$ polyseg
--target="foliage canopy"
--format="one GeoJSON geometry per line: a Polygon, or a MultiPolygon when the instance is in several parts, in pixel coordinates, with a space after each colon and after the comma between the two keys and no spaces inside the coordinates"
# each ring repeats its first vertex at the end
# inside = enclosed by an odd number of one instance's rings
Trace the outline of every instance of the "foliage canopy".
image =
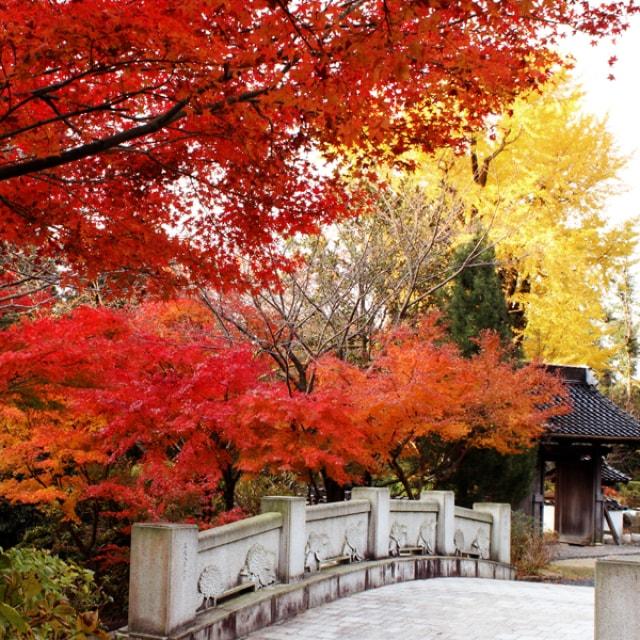
{"type": "Polygon", "coordinates": [[[361,149],[370,164],[416,146],[427,151],[464,143],[465,134],[523,90],[542,84],[558,60],[552,48],[564,28],[579,29],[598,37],[620,33],[633,4],[625,2],[590,3],[561,0],[433,2],[429,0],[307,0],[295,3],[284,0],[140,0],[133,3],[120,0],[5,0],[0,9],[0,241],[67,263],[64,278],[69,282],[79,273],[90,280],[109,273],[111,286],[129,292],[136,284],[146,290],[191,282],[237,287],[250,271],[261,280],[270,279],[280,237],[309,231],[344,214],[344,190],[335,174],[319,175],[311,156],[316,150],[335,160],[337,148],[361,149]]]}

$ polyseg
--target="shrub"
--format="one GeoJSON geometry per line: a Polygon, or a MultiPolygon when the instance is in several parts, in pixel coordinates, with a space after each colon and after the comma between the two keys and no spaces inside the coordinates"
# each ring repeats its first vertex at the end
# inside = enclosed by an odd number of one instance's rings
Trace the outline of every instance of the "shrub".
{"type": "Polygon", "coordinates": [[[241,478],[236,487],[236,502],[238,506],[245,514],[252,515],[259,514],[261,498],[265,496],[282,495],[306,495],[306,486],[298,481],[294,475],[289,473],[275,474],[264,473],[254,476],[245,476],[241,478]]]}
{"type": "Polygon", "coordinates": [[[636,509],[640,508],[640,481],[630,481],[627,485],[623,485],[620,489],[619,493],[621,502],[626,506],[630,508],[636,509]]]}
{"type": "Polygon", "coordinates": [[[519,511],[514,511],[512,515],[511,532],[511,560],[519,576],[527,576],[536,575],[547,566],[551,559],[550,551],[542,533],[538,531],[532,518],[519,511]]]}
{"type": "Polygon", "coordinates": [[[495,450],[486,448],[471,448],[463,461],[446,486],[455,491],[457,504],[470,507],[476,502],[508,502],[515,508],[529,493],[537,460],[537,447],[520,454],[502,454],[495,450]]]}
{"type": "Polygon", "coordinates": [[[0,640],[84,640],[109,637],[101,629],[98,613],[99,606],[104,603],[104,597],[94,583],[92,572],[51,554],[47,551],[30,548],[13,548],[6,551],[0,550],[0,640]]]}
{"type": "Polygon", "coordinates": [[[33,505],[17,504],[12,504],[0,496],[0,547],[7,548],[14,546],[21,542],[24,535],[32,528],[41,524],[46,519],[33,505]]]}

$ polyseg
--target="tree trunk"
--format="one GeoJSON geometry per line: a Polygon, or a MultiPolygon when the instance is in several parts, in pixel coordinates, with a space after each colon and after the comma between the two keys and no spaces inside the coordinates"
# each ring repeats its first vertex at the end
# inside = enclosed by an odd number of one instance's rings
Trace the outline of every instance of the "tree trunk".
{"type": "Polygon", "coordinates": [[[322,470],[322,476],[326,494],[327,502],[337,502],[345,500],[345,487],[338,483],[326,474],[326,471],[322,470]]]}
{"type": "Polygon", "coordinates": [[[229,511],[233,509],[235,505],[235,490],[238,480],[240,479],[241,473],[232,467],[227,467],[223,472],[223,497],[225,510],[229,511]]]}

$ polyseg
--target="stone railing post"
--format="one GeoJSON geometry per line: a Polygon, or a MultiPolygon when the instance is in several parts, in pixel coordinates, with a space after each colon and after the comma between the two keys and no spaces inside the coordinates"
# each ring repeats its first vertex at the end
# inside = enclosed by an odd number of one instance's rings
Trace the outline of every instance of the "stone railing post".
{"type": "Polygon", "coordinates": [[[595,574],[595,640],[615,640],[637,638],[640,627],[640,591],[638,587],[640,583],[640,556],[620,556],[597,560],[595,574]]]}
{"type": "Polygon", "coordinates": [[[278,496],[262,497],[261,504],[261,513],[267,513],[272,512],[281,513],[283,517],[282,533],[280,539],[279,557],[277,574],[280,580],[286,583],[294,582],[303,578],[304,574],[306,535],[306,500],[300,497],[278,496]]]}
{"type": "Polygon", "coordinates": [[[198,534],[197,525],[161,523],[145,523],[132,526],[128,626],[129,632],[134,638],[136,633],[163,638],[195,621],[196,614],[198,534]]]}
{"type": "Polygon", "coordinates": [[[390,493],[388,488],[364,487],[354,487],[351,494],[351,498],[357,500],[369,500],[371,507],[369,515],[369,521],[367,551],[367,557],[374,559],[387,558],[389,553],[390,509],[390,493]]]}
{"type": "Polygon", "coordinates": [[[491,550],[491,559],[500,562],[510,564],[511,560],[511,506],[507,503],[474,503],[472,508],[476,511],[492,515],[493,519],[490,544],[491,550]]]}
{"type": "Polygon", "coordinates": [[[419,500],[428,502],[437,503],[439,507],[436,530],[436,553],[443,555],[455,555],[454,537],[455,531],[455,495],[453,491],[423,491],[419,500]]]}

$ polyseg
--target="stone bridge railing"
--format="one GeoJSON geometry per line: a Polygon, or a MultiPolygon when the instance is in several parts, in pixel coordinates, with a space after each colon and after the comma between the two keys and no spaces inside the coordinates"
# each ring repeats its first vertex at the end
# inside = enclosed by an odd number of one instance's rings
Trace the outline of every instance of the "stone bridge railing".
{"type": "Polygon", "coordinates": [[[137,524],[132,531],[128,628],[119,635],[132,639],[174,639],[178,640],[233,639],[305,609],[351,593],[404,580],[451,575],[510,578],[510,505],[484,502],[468,509],[455,506],[453,492],[440,491],[424,492],[419,501],[391,500],[387,488],[354,488],[351,501],[306,507],[304,498],[270,497],[262,499],[260,515],[202,532],[194,525],[168,524],[137,524]]]}

